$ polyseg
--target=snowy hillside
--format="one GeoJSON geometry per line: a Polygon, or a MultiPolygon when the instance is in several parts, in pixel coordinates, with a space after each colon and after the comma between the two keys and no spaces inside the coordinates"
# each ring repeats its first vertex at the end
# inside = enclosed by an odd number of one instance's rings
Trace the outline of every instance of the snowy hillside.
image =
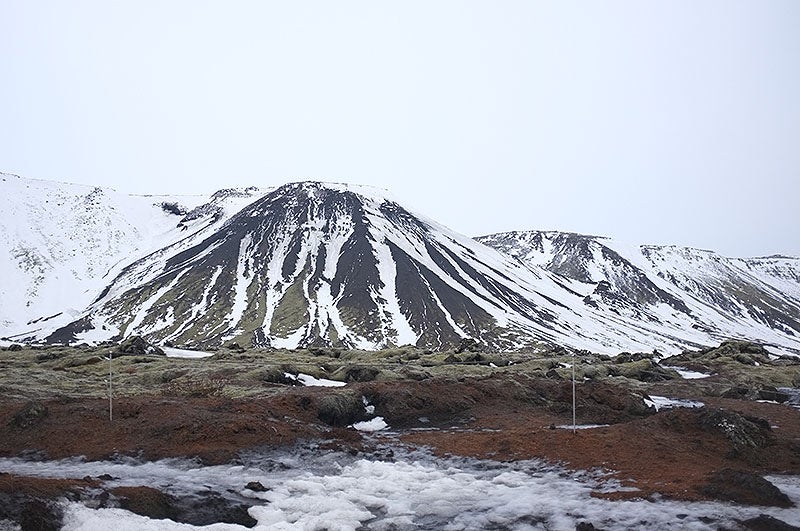
{"type": "Polygon", "coordinates": [[[227,212],[218,204],[225,203],[221,198],[212,199],[207,214],[197,217],[189,231],[178,225],[187,211],[201,205],[208,199],[200,196],[134,196],[121,194],[111,189],[29,179],[7,174],[0,174],[0,193],[4,200],[0,217],[0,273],[4,279],[0,287],[0,337],[73,320],[100,294],[102,290],[132,259],[152,252],[185,238],[203,223],[209,224],[216,214],[219,218],[213,225],[219,224],[243,206],[242,201],[227,203],[227,212]]]}
{"type": "Polygon", "coordinates": [[[690,328],[717,340],[731,337],[753,339],[793,351],[800,349],[800,259],[787,257],[740,259],[727,258],[710,251],[672,246],[629,246],[606,238],[559,232],[526,231],[497,234],[478,238],[482,242],[503,252],[534,269],[543,268],[564,277],[570,288],[584,295],[582,303],[605,311],[633,317],[647,322],[668,324],[676,320],[685,322],[690,328]]]}
{"type": "Polygon", "coordinates": [[[800,352],[800,260],[786,257],[728,259],[707,251],[675,247],[625,246],[604,238],[557,232],[516,232],[471,239],[403,208],[382,190],[340,184],[294,183],[272,190],[222,190],[209,198],[191,197],[129,196],[106,189],[31,180],[2,174],[5,203],[0,220],[0,265],[3,275],[0,335],[16,340],[95,341],[145,334],[150,340],[189,346],[216,346],[232,342],[247,345],[285,347],[328,345],[369,349],[410,343],[429,348],[450,347],[469,337],[498,350],[558,344],[604,352],[657,349],[667,352],[739,337],[766,343],[783,352],[800,352]]]}
{"type": "Polygon", "coordinates": [[[338,345],[371,349],[390,344],[417,344],[435,347],[455,344],[468,336],[498,347],[515,348],[541,340],[567,340],[563,305],[539,293],[540,288],[555,294],[560,289],[545,277],[537,278],[531,271],[467,237],[458,235],[431,221],[418,218],[371,188],[313,183],[285,185],[247,207],[193,248],[164,251],[130,265],[113,283],[85,319],[55,333],[55,339],[93,339],[134,333],[182,344],[219,344],[230,340],[263,346],[338,345]]]}

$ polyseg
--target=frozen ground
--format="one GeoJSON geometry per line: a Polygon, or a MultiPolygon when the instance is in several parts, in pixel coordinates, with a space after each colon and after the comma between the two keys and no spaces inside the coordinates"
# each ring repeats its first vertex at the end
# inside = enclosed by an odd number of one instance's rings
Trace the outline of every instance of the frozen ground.
{"type": "MultiPolygon", "coordinates": [[[[592,491],[610,492],[625,489],[599,474],[575,473],[534,461],[507,463],[458,458],[438,459],[424,452],[394,448],[393,460],[376,460],[303,448],[292,452],[246,455],[241,465],[203,466],[188,460],[168,460],[144,463],[131,460],[108,462],[84,462],[77,460],[35,462],[0,458],[0,471],[33,476],[78,478],[108,474],[117,479],[106,482],[106,487],[148,485],[182,497],[208,490],[252,504],[250,513],[258,522],[256,529],[303,530],[510,529],[574,530],[577,524],[584,521],[606,530],[679,528],[701,530],[735,526],[734,521],[768,514],[794,525],[800,525],[800,509],[778,509],[717,503],[691,503],[668,501],[611,501],[591,496],[592,491]],[[260,494],[243,488],[250,481],[260,481],[268,490],[260,494]]],[[[65,530],[183,530],[200,528],[164,520],[153,520],[119,509],[92,509],[77,503],[69,503],[66,512],[65,530]]],[[[768,478],[796,502],[800,500],[800,476],[768,478]]],[[[201,528],[215,530],[245,530],[238,525],[218,524],[201,528]]]]}

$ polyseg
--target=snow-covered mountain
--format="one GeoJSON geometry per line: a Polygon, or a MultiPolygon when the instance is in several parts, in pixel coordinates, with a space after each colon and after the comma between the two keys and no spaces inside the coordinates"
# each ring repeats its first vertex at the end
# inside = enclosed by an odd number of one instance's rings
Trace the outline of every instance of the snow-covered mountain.
{"type": "Polygon", "coordinates": [[[0,336],[12,335],[21,331],[32,331],[70,322],[80,315],[107,285],[135,258],[151,253],[182,240],[192,240],[204,231],[220,225],[253,198],[257,191],[221,191],[209,200],[201,196],[138,196],[121,194],[112,189],[31,179],[0,173],[0,195],[3,199],[0,211],[0,311],[0,336]]]}
{"type": "Polygon", "coordinates": [[[527,231],[496,234],[477,238],[481,242],[513,257],[535,269],[543,268],[569,280],[568,287],[583,296],[583,303],[603,311],[636,318],[644,321],[669,323],[675,320],[685,321],[693,330],[716,339],[733,337],[753,339],[793,350],[800,348],[800,259],[780,256],[748,259],[727,258],[710,251],[673,246],[630,246],[607,238],[560,232],[527,231]]]}
{"type": "Polygon", "coordinates": [[[558,344],[607,352],[658,348],[663,351],[715,343],[729,337],[754,339],[800,353],[800,268],[796,259],[778,257],[732,261],[704,251],[670,247],[621,247],[605,239],[564,233],[514,233],[471,239],[403,208],[382,190],[340,184],[294,183],[272,190],[222,190],[208,199],[189,197],[126,196],[112,190],[37,181],[2,174],[6,206],[0,216],[0,244],[4,249],[2,297],[0,336],[53,341],[94,341],[140,334],[156,341],[195,346],[216,346],[230,342],[248,345],[285,347],[331,345],[369,349],[410,343],[432,348],[451,346],[468,337],[498,349],[558,344]]]}
{"type": "MultiPolygon", "coordinates": [[[[172,246],[132,263],[107,287],[85,316],[47,337],[51,340],[69,341],[141,334],[154,340],[192,345],[216,345],[231,341],[249,345],[291,347],[314,345],[334,345],[372,349],[387,345],[414,344],[435,347],[453,345],[468,337],[499,348],[515,348],[541,342],[583,342],[591,336],[568,333],[574,312],[554,298],[561,290],[548,274],[539,275],[498,252],[411,213],[386,197],[386,193],[372,188],[318,183],[297,183],[281,187],[250,204],[193,246],[172,246]]],[[[613,333],[600,338],[614,342],[613,333]]]]}

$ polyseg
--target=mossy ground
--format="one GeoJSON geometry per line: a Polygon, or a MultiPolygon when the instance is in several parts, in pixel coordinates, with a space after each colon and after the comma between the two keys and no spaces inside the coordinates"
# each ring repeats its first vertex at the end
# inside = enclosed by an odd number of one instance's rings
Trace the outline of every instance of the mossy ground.
{"type": "Polygon", "coordinates": [[[684,381],[675,371],[663,367],[648,355],[623,355],[615,358],[585,353],[576,357],[562,350],[540,353],[500,353],[433,351],[407,346],[374,351],[321,348],[291,350],[222,348],[212,351],[213,356],[200,359],[172,358],[155,355],[142,356],[120,355],[114,343],[100,346],[66,347],[26,347],[20,350],[0,352],[0,392],[8,398],[35,399],[62,397],[102,398],[107,396],[109,368],[114,396],[154,395],[159,396],[218,396],[232,398],[255,397],[273,395],[292,382],[284,374],[304,373],[319,378],[343,381],[416,381],[434,378],[483,378],[495,375],[521,376],[559,380],[571,380],[574,362],[576,381],[607,381],[619,386],[645,393],[654,390],[659,394],[672,390],[676,393],[720,397],[732,389],[758,389],[800,386],[800,360],[782,359],[754,365],[741,355],[677,357],[673,361],[691,361],[692,368],[713,373],[711,378],[684,381]]]}

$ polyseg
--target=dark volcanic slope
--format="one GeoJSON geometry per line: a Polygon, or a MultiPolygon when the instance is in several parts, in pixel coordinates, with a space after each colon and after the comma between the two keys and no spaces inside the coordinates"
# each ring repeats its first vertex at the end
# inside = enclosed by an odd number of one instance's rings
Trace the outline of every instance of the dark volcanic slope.
{"type": "MultiPolygon", "coordinates": [[[[562,305],[535,294],[531,272],[490,249],[415,216],[372,190],[316,183],[286,185],[249,205],[203,242],[167,258],[162,267],[154,268],[148,258],[133,266],[109,287],[106,298],[99,301],[81,328],[106,329],[110,335],[135,333],[174,343],[215,345],[229,340],[260,346],[330,345],[367,348],[408,343],[436,347],[458,344],[466,336],[495,346],[512,348],[537,339],[529,331],[539,327],[544,340],[562,305]],[[141,270],[156,272],[141,280],[141,270]]],[[[58,334],[74,332],[74,325],[58,334]]]]}

